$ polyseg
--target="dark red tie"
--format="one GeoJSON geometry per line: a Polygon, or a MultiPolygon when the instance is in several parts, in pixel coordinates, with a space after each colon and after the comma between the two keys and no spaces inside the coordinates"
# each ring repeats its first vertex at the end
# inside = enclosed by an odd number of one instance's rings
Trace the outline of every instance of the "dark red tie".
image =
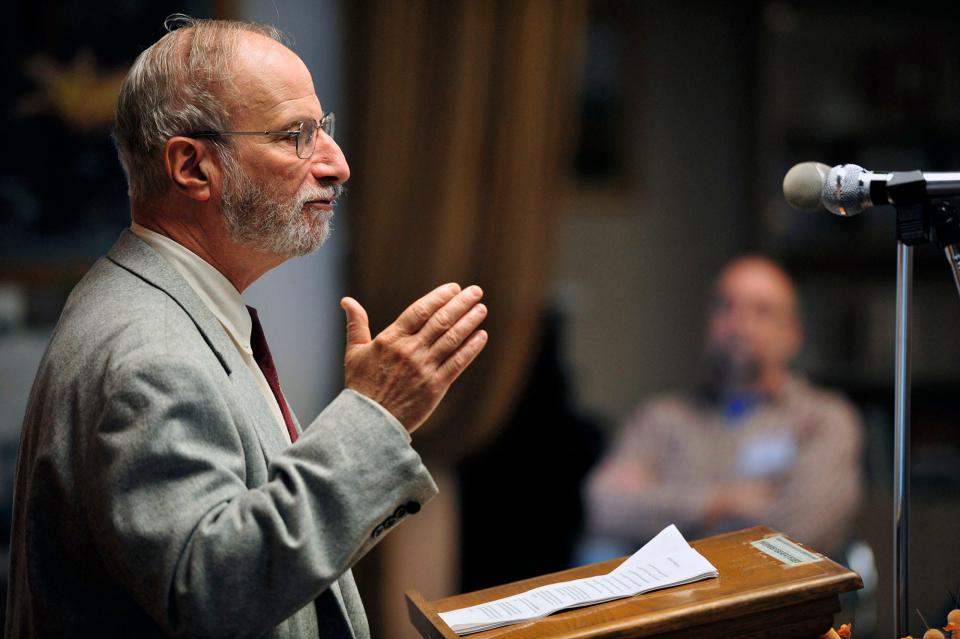
{"type": "Polygon", "coordinates": [[[253,307],[247,306],[252,320],[251,345],[254,358],[262,372],[279,406],[292,442],[297,442],[298,435],[291,412],[281,390],[275,365],[256,311],[253,307]]]}

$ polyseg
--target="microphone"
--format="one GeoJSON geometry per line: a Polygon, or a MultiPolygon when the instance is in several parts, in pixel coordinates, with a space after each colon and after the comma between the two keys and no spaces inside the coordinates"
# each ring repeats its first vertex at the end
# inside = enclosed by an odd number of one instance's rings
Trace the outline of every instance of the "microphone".
{"type": "MultiPolygon", "coordinates": [[[[887,183],[896,175],[906,175],[902,173],[868,171],[854,164],[837,165],[831,168],[824,164],[810,161],[797,164],[788,171],[783,180],[783,194],[789,205],[799,211],[813,212],[823,208],[837,215],[848,217],[856,215],[873,206],[896,203],[888,192],[887,183]]],[[[925,197],[930,198],[960,196],[960,172],[929,172],[919,174],[925,184],[925,197]]]]}

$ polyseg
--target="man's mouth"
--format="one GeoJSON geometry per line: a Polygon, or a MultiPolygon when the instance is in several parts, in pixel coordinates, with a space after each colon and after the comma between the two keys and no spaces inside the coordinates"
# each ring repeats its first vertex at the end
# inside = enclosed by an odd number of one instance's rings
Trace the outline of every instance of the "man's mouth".
{"type": "Polygon", "coordinates": [[[335,205],[342,192],[342,186],[338,185],[333,187],[326,187],[317,189],[311,193],[314,197],[304,203],[303,208],[332,212],[335,205]]]}
{"type": "Polygon", "coordinates": [[[323,210],[332,210],[335,203],[335,199],[318,199],[306,202],[304,206],[319,208],[323,210]]]}

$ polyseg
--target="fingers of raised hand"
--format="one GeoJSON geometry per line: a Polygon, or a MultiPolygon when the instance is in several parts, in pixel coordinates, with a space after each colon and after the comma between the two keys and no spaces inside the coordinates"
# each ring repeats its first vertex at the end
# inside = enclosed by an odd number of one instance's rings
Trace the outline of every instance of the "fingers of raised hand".
{"type": "Polygon", "coordinates": [[[347,345],[364,344],[371,340],[367,313],[363,307],[354,299],[349,297],[343,297],[340,304],[346,315],[347,345]]]}
{"type": "MultiPolygon", "coordinates": [[[[442,307],[437,310],[419,331],[418,336],[426,345],[431,346],[436,342],[444,340],[459,323],[472,312],[476,312],[480,300],[483,296],[483,291],[476,285],[468,287],[452,298],[442,307]]],[[[473,329],[459,337],[453,345],[454,349],[473,329]]],[[[483,306],[480,319],[485,315],[486,310],[483,306]]]]}
{"type": "Polygon", "coordinates": [[[393,325],[405,333],[411,335],[417,333],[434,315],[440,309],[462,291],[457,283],[449,283],[438,287],[409,306],[399,317],[393,325]]]}
{"type": "Polygon", "coordinates": [[[480,330],[475,332],[455,351],[440,365],[437,372],[440,379],[445,381],[448,385],[458,378],[484,348],[488,340],[487,331],[480,330]]]}
{"type": "Polygon", "coordinates": [[[437,337],[429,347],[430,359],[440,365],[474,333],[487,316],[487,307],[481,303],[476,303],[460,316],[456,323],[437,337]]]}

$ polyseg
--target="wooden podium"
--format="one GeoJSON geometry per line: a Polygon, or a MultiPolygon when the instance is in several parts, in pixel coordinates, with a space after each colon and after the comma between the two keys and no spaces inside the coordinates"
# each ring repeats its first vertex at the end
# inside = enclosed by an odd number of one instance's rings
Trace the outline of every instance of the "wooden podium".
{"type": "MultiPolygon", "coordinates": [[[[839,594],[863,588],[859,576],[828,559],[806,564],[788,565],[751,546],[750,542],[781,534],[767,527],[759,526],[697,541],[691,544],[718,569],[719,577],[686,585],[577,609],[567,610],[536,620],[467,635],[475,639],[610,639],[657,638],[816,639],[833,625],[833,614],[840,610],[839,594]]],[[[441,620],[437,613],[479,604],[552,583],[607,573],[622,562],[620,558],[482,590],[428,602],[416,591],[406,592],[409,618],[422,637],[429,639],[454,639],[458,636],[441,620]]]]}

